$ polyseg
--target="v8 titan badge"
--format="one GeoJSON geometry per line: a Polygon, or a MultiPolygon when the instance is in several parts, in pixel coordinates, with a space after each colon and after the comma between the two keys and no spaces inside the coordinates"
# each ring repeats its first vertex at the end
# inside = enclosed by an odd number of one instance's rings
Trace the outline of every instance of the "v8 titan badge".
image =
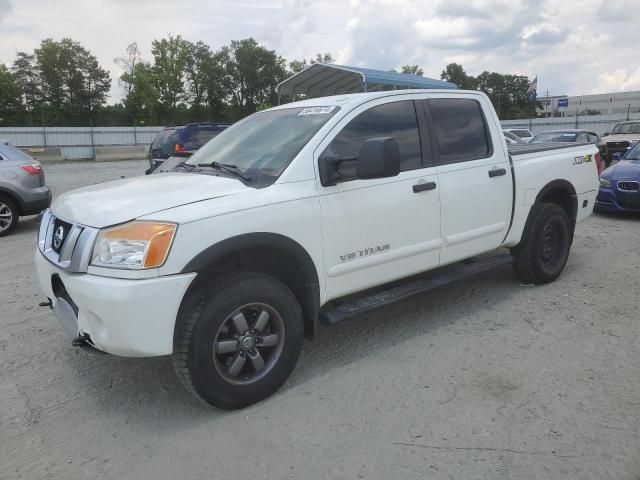
{"type": "Polygon", "coordinates": [[[575,157],[573,161],[573,165],[578,165],[584,163],[588,163],[592,161],[592,155],[588,154],[590,155],[579,156],[575,157]]]}

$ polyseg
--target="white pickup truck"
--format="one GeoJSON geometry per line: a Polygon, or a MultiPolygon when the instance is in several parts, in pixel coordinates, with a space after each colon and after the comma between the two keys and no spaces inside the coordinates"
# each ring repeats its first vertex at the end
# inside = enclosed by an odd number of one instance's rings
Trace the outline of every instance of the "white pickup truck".
{"type": "Polygon", "coordinates": [[[507,148],[498,119],[486,95],[473,91],[404,90],[309,99],[257,113],[228,128],[191,157],[178,162],[173,171],[95,185],[61,195],[42,217],[35,258],[40,285],[58,319],[73,338],[73,344],[90,350],[125,356],[173,356],[176,373],[188,390],[207,403],[222,408],[240,408],[267,397],[283,383],[295,366],[305,336],[312,339],[320,320],[331,323],[491,267],[509,258],[520,281],[539,284],[552,281],[560,275],[569,255],[575,224],[592,213],[598,186],[598,149],[593,145],[514,145],[507,148]],[[483,255],[502,247],[510,250],[510,255],[483,255]]]}

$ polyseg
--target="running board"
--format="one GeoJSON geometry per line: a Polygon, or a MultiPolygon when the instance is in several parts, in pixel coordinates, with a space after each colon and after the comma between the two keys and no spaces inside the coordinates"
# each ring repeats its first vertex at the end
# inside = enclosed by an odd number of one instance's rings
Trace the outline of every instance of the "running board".
{"type": "Polygon", "coordinates": [[[512,258],[507,252],[476,257],[470,259],[385,285],[330,302],[320,313],[320,320],[327,325],[331,325],[393,303],[449,285],[461,280],[471,278],[512,263],[512,258]]]}

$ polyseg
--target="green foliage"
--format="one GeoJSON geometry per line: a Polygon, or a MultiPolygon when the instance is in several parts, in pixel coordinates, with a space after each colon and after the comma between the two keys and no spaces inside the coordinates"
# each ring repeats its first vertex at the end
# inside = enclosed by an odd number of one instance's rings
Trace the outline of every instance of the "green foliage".
{"type": "Polygon", "coordinates": [[[526,94],[530,80],[524,76],[497,73],[485,71],[476,77],[468,75],[460,64],[449,63],[441,75],[441,79],[457,84],[460,89],[479,90],[487,94],[497,112],[500,119],[510,119],[529,118],[535,116],[538,103],[528,101],[526,94]]]}
{"type": "Polygon", "coordinates": [[[405,65],[401,67],[401,73],[408,74],[416,75],[419,76],[423,76],[424,72],[422,68],[417,65],[405,65]]]}
{"type": "Polygon", "coordinates": [[[23,117],[23,107],[20,101],[20,89],[15,75],[9,70],[5,64],[0,64],[0,126],[13,123],[23,117]]]}
{"type": "MultiPolygon", "coordinates": [[[[11,68],[0,64],[0,116],[3,125],[87,125],[91,122],[95,125],[150,125],[177,124],[200,121],[225,121],[236,120],[277,103],[276,85],[287,77],[315,63],[334,63],[331,53],[318,53],[313,58],[286,62],[281,56],[250,38],[235,41],[215,51],[203,42],[191,42],[179,36],[170,36],[152,41],[152,61],[144,60],[135,41],[127,46],[125,54],[113,60],[121,70],[118,80],[124,94],[122,102],[111,106],[105,106],[111,83],[108,72],[101,67],[95,57],[79,43],[67,38],[59,40],[45,39],[32,53],[18,52],[11,68]]],[[[456,83],[460,88],[484,91],[492,101],[501,118],[522,118],[534,115],[537,104],[526,100],[528,78],[485,71],[476,78],[467,74],[461,65],[451,62],[441,74],[441,79],[456,83]]],[[[420,65],[401,66],[401,72],[421,76],[424,72],[420,65]]]]}

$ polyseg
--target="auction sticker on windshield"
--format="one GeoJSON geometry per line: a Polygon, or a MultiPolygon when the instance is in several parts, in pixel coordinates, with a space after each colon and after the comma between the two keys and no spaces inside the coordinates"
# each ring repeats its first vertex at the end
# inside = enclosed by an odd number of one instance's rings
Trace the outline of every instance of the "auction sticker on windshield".
{"type": "Polygon", "coordinates": [[[313,107],[305,108],[298,113],[299,116],[315,115],[324,114],[328,114],[332,112],[336,107],[334,106],[325,106],[323,107],[313,107]]]}

